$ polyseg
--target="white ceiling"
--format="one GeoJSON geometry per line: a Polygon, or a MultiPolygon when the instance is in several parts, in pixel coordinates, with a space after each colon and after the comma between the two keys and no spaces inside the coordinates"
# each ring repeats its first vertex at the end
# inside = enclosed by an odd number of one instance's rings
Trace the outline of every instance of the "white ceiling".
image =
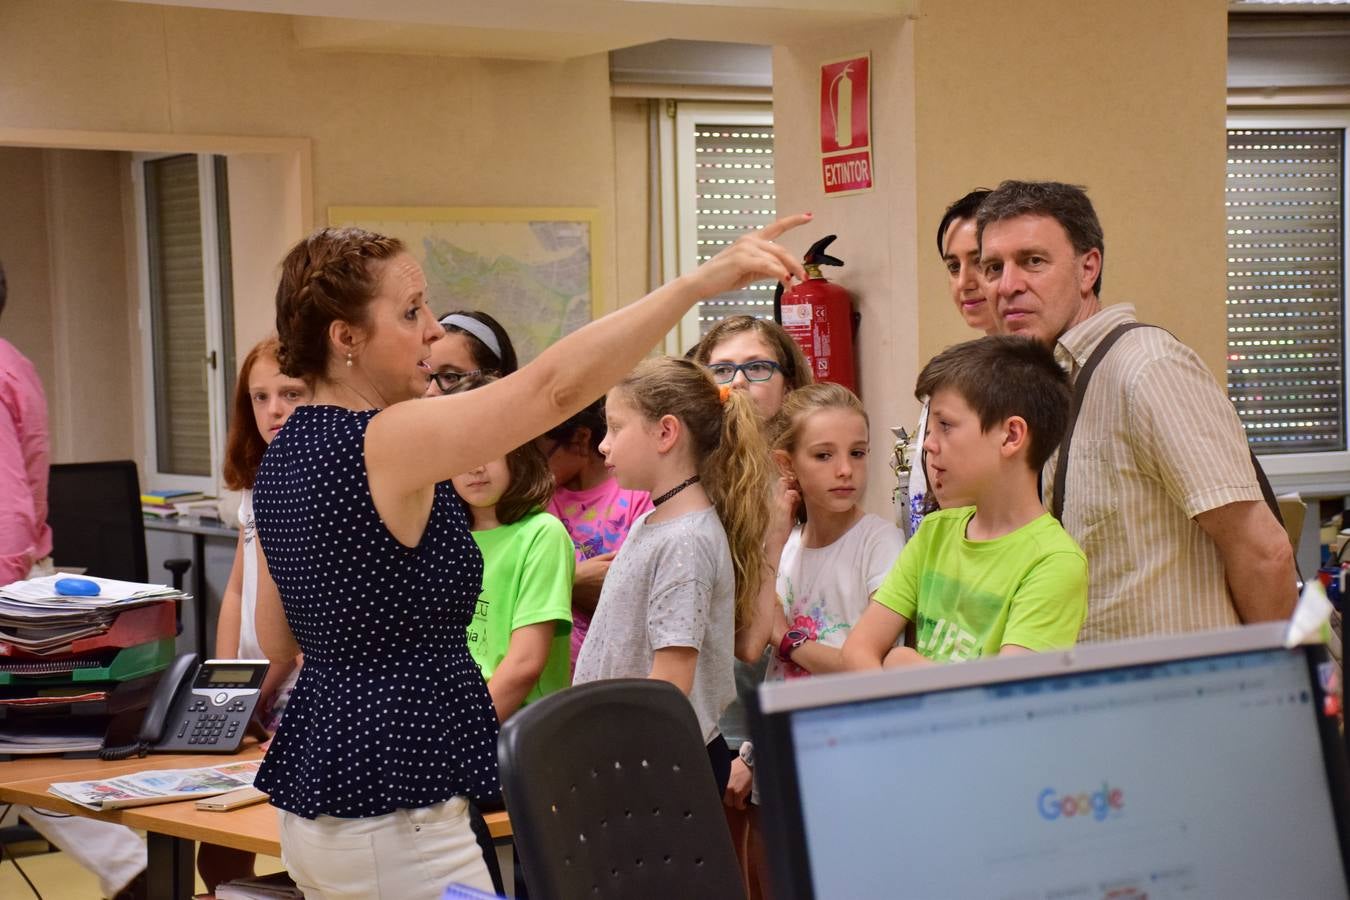
{"type": "Polygon", "coordinates": [[[912,14],[919,0],[382,0],[377,4],[364,0],[162,0],[157,5],[259,12],[291,16],[298,45],[309,49],[549,60],[566,59],[670,38],[767,44],[801,42],[821,28],[858,25],[912,14]]]}

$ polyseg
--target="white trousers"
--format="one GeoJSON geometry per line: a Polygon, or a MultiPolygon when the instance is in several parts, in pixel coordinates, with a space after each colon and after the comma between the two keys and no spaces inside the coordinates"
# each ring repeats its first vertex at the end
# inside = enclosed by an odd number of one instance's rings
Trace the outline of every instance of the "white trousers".
{"type": "Polygon", "coordinates": [[[97,876],[103,896],[112,897],[126,887],[147,865],[146,844],[135,832],[125,826],[76,816],[54,817],[26,806],[14,806],[13,811],[51,844],[66,853],[80,865],[97,876]]]}
{"type": "Polygon", "coordinates": [[[282,862],[308,900],[365,900],[370,897],[392,900],[440,900],[446,886],[454,882],[493,893],[491,880],[469,822],[467,801],[461,796],[448,801],[419,809],[401,809],[382,816],[355,819],[320,816],[312,820],[279,810],[282,862]]]}

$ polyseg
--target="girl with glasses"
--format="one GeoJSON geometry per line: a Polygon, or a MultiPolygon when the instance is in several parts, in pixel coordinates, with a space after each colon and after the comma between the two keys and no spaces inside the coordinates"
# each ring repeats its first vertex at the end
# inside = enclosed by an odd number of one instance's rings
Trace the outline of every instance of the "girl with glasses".
{"type": "Polygon", "coordinates": [[[433,344],[427,363],[430,370],[425,396],[432,397],[448,393],[462,379],[471,375],[504,376],[516,371],[518,367],[516,354],[509,336],[503,326],[487,312],[462,310],[449,313],[439,320],[445,335],[433,344]]]}
{"type": "Polygon", "coordinates": [[[747,391],[761,419],[767,422],[777,414],[787,394],[792,390],[814,382],[808,362],[795,341],[774,321],[739,315],[722,320],[701,340],[693,352],[695,360],[709,368],[716,383],[730,385],[733,389],[747,391]]]}

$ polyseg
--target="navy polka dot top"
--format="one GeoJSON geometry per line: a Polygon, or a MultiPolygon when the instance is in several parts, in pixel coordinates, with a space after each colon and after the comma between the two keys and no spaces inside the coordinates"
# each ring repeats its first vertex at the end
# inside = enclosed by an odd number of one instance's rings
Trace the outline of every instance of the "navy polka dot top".
{"type": "Polygon", "coordinates": [[[278,587],[288,623],[304,654],[304,665],[281,724],[256,780],[275,806],[300,816],[370,817],[442,802],[459,793],[476,799],[497,796],[497,720],[485,683],[467,648],[466,633],[481,586],[482,559],[470,532],[469,512],[448,481],[436,486],[430,517],[419,547],[406,548],[385,528],[371,500],[364,458],[364,432],[376,412],[315,405],[298,407],[265,453],[254,487],[255,519],[268,567],[278,587]]]}

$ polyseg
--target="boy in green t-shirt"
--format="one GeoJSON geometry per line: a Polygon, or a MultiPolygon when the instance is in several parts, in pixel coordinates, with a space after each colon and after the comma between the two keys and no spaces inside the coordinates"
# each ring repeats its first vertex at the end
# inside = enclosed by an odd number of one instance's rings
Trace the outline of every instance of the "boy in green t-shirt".
{"type": "Polygon", "coordinates": [[[920,375],[915,394],[931,398],[925,450],[931,488],[944,508],[926,517],[851,632],[842,650],[846,667],[857,670],[1049,650],[1073,645],[1087,612],[1087,565],[1084,553],[1040,503],[1037,476],[1066,431],[1070,400],[1068,382],[1050,350],[1021,336],[992,336],[951,347],[930,361],[920,375]],[[916,623],[917,649],[893,646],[910,622],[916,623]]]}

